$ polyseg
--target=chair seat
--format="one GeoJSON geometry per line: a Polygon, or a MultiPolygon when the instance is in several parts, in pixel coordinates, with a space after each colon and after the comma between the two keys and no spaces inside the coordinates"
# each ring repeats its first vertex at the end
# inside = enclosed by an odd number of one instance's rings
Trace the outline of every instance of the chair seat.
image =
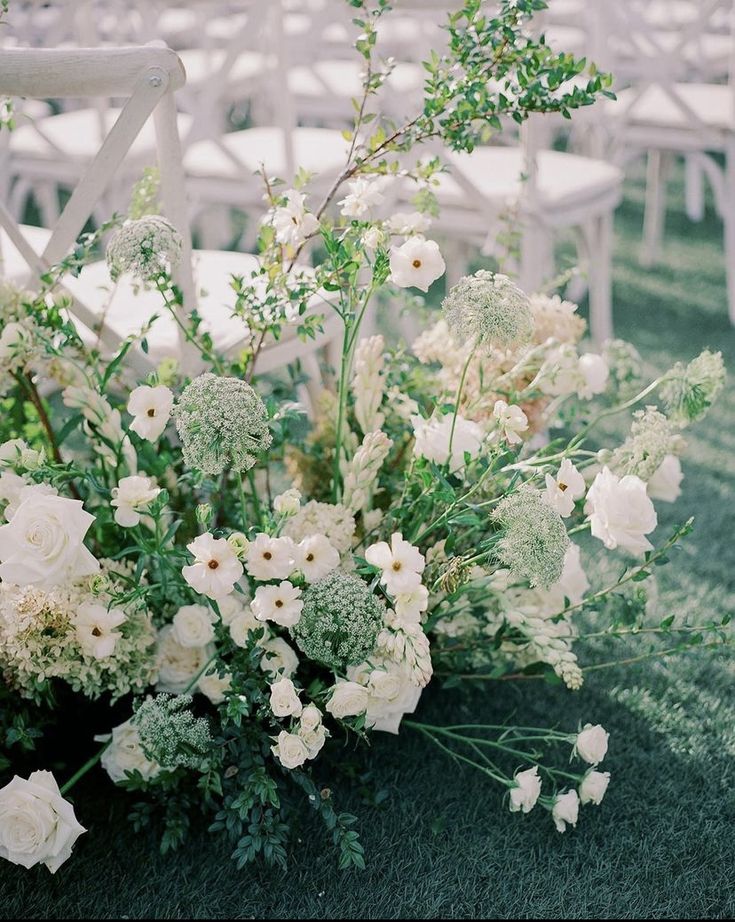
{"type": "MultiPolygon", "coordinates": [[[[260,127],[233,132],[223,135],[218,141],[206,140],[190,145],[184,155],[184,165],[188,174],[195,178],[210,178],[235,180],[240,183],[249,178],[265,164],[270,175],[285,177],[289,172],[286,152],[284,131],[274,127],[260,127]]],[[[348,153],[348,143],[338,131],[318,128],[295,128],[292,134],[295,165],[315,174],[330,173],[343,167],[348,153]]]]}
{"type": "MultiPolygon", "coordinates": [[[[540,151],[537,157],[537,182],[538,206],[546,220],[553,224],[567,213],[599,203],[601,208],[614,207],[620,196],[624,173],[619,168],[603,161],[557,151],[540,151]]],[[[500,210],[519,200],[523,190],[522,176],[525,167],[522,149],[513,147],[478,147],[471,154],[449,153],[449,173],[441,176],[437,196],[441,208],[460,209],[474,209],[476,204],[469,191],[465,191],[454,177],[459,172],[472,185],[488,204],[500,210]]]]}
{"type": "MultiPolygon", "coordinates": [[[[361,61],[354,60],[319,60],[308,66],[295,66],[288,71],[288,87],[294,95],[318,98],[328,95],[350,99],[361,96],[364,67],[361,61]]],[[[403,62],[397,64],[384,85],[383,92],[401,94],[411,93],[422,87],[424,75],[422,68],[418,65],[403,62]]]]}
{"type": "MultiPolygon", "coordinates": [[[[10,241],[5,231],[0,227],[0,278],[4,278],[16,284],[20,284],[29,276],[30,270],[28,265],[14,245],[10,241]]],[[[23,236],[34,252],[38,254],[42,253],[51,235],[51,231],[45,228],[27,225],[22,225],[20,229],[23,236]]]]}
{"type": "MultiPolygon", "coordinates": [[[[226,50],[217,48],[213,49],[194,48],[178,52],[185,69],[187,77],[187,88],[198,88],[211,76],[218,73],[226,59],[226,50]]],[[[242,87],[264,76],[266,71],[274,67],[274,58],[255,51],[243,51],[237,57],[232,66],[224,76],[227,85],[232,84],[233,91],[240,91],[242,87]]],[[[217,92],[223,92],[220,87],[217,92]]]]}
{"type": "MultiPolygon", "coordinates": [[[[114,124],[121,110],[114,107],[99,111],[92,107],[65,112],[37,120],[32,124],[22,124],[10,135],[10,149],[21,169],[27,160],[53,161],[59,169],[66,164],[86,163],[96,155],[103,139],[114,124]]],[[[128,156],[142,161],[155,155],[155,133],[153,120],[149,119],[133,142],[128,156]]],[[[179,116],[179,132],[183,138],[191,125],[191,116],[183,114],[179,116]]]]}
{"type": "Polygon", "coordinates": [[[613,116],[625,121],[626,125],[639,128],[655,127],[669,130],[699,132],[700,128],[687,113],[687,106],[707,128],[722,132],[735,131],[735,91],[726,85],[697,83],[674,84],[670,94],[658,85],[650,85],[639,94],[636,89],[627,89],[618,93],[618,98],[607,102],[608,110],[613,116]],[[681,99],[683,105],[677,104],[677,99],[681,99]]]}

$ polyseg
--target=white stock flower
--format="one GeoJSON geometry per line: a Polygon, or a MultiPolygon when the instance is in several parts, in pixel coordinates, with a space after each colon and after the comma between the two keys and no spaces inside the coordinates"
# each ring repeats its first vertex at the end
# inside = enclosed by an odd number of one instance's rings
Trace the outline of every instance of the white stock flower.
{"type": "Polygon", "coordinates": [[[231,689],[232,679],[231,674],[227,673],[222,677],[215,668],[204,674],[199,680],[197,686],[198,691],[206,697],[212,704],[217,705],[224,701],[227,693],[231,689]]]}
{"type": "Polygon", "coordinates": [[[261,622],[270,621],[285,627],[292,627],[297,624],[300,619],[304,603],[301,598],[301,591],[288,581],[283,581],[278,585],[270,585],[257,587],[251,606],[252,610],[257,620],[261,622]]]}
{"type": "Polygon", "coordinates": [[[391,233],[404,236],[420,235],[428,231],[431,225],[431,219],[426,215],[417,211],[409,213],[405,212],[397,212],[388,219],[387,226],[391,233]]]}
{"type": "MultiPolygon", "coordinates": [[[[130,719],[112,729],[110,743],[100,758],[101,765],[113,782],[118,783],[125,780],[129,773],[137,771],[144,780],[149,780],[157,775],[161,769],[160,765],[146,756],[142,748],[139,733],[130,719]]],[[[103,742],[103,737],[98,739],[103,742]]]]}
{"type": "Polygon", "coordinates": [[[565,832],[567,823],[575,827],[578,819],[579,811],[579,798],[575,789],[556,796],[552,810],[552,816],[557,830],[561,833],[565,832]]]}
{"type": "Polygon", "coordinates": [[[593,770],[588,772],[582,780],[579,787],[579,797],[582,805],[591,804],[598,805],[602,802],[610,782],[610,772],[598,772],[593,770]]]}
{"type": "Polygon", "coordinates": [[[117,487],[112,489],[112,495],[111,506],[115,507],[115,522],[122,527],[132,527],[138,525],[141,519],[141,513],[162,491],[157,487],[154,478],[138,475],[121,478],[117,487]]]}
{"type": "Polygon", "coordinates": [[[667,454],[647,483],[647,494],[652,499],[667,502],[675,502],[681,494],[681,483],[684,477],[679,458],[672,454],[667,454]]]}
{"type": "Polygon", "coordinates": [[[260,667],[262,671],[270,675],[276,675],[280,674],[289,677],[295,673],[299,664],[298,656],[285,640],[278,636],[261,643],[263,654],[260,663],[260,667]]]}
{"type": "Polygon", "coordinates": [[[274,716],[278,718],[283,718],[292,716],[297,717],[301,715],[303,707],[298,694],[290,678],[285,677],[270,686],[270,697],[269,702],[270,708],[274,716]]]}
{"type": "Polygon", "coordinates": [[[340,679],[333,688],[331,696],[326,706],[326,710],[336,719],[343,719],[347,717],[359,716],[365,712],[368,706],[369,694],[368,689],[364,686],[355,682],[340,679]]]}
{"type": "Polygon", "coordinates": [[[418,549],[403,538],[400,533],[394,533],[391,537],[390,545],[386,542],[379,542],[368,547],[364,555],[367,562],[381,570],[381,582],[391,596],[412,593],[421,583],[421,575],[425,567],[425,559],[418,549]]]}
{"type": "Polygon", "coordinates": [[[319,222],[316,216],[306,211],[304,202],[305,198],[304,194],[296,190],[292,189],[285,192],[286,204],[275,209],[273,215],[272,222],[276,235],[276,239],[279,243],[296,248],[302,244],[305,240],[317,232],[319,227],[319,222]]]}
{"type": "Polygon", "coordinates": [[[53,774],[47,771],[34,771],[27,780],[15,775],[11,781],[0,790],[0,857],[27,869],[41,862],[53,873],[69,858],[77,838],[86,831],[77,821],[71,804],[63,798],[53,774]]]}
{"type": "Polygon", "coordinates": [[[158,673],[157,690],[174,694],[181,694],[189,687],[214,653],[214,647],[210,645],[202,647],[184,647],[178,640],[172,624],[167,624],[159,630],[157,639],[156,658],[158,673]]]}
{"type": "Polygon", "coordinates": [[[573,464],[570,459],[566,458],[562,462],[556,476],[546,475],[546,486],[545,497],[547,502],[563,517],[569,517],[574,510],[575,501],[585,494],[586,485],[583,477],[573,464]]]}
{"type": "Polygon", "coordinates": [[[387,456],[393,443],[384,432],[378,430],[366,433],[361,444],[350,461],[343,467],[343,502],[347,507],[356,512],[368,503],[372,487],[387,456]]]}
{"type": "Polygon", "coordinates": [[[128,413],[134,417],[130,429],[143,439],[154,443],[161,436],[171,415],[174,402],[174,395],[168,387],[161,385],[154,386],[142,385],[135,388],[130,395],[127,406],[128,413]]]}
{"type": "Polygon", "coordinates": [[[300,510],[301,495],[300,491],[294,488],[291,488],[275,497],[273,501],[273,509],[278,515],[289,516],[295,515],[300,510]]]}
{"type": "Polygon", "coordinates": [[[21,502],[9,523],[0,527],[0,579],[19,585],[34,585],[40,588],[52,588],[66,581],[95,573],[100,569],[98,562],[84,545],[83,540],[94,519],[93,515],[85,511],[81,501],[34,492],[21,502]]]}
{"type": "Polygon", "coordinates": [[[517,773],[514,778],[515,785],[510,789],[510,811],[528,813],[535,806],[541,791],[542,782],[538,775],[538,767],[534,766],[533,768],[517,773]]]}
{"type": "Polygon", "coordinates": [[[271,747],[273,753],[279,760],[284,768],[291,769],[299,767],[309,759],[309,751],[304,741],[296,734],[290,733],[284,730],[280,732],[275,745],[271,747]]]}
{"type": "Polygon", "coordinates": [[[454,431],[452,435],[453,419],[452,414],[441,415],[436,413],[429,421],[417,415],[411,417],[415,438],[414,455],[441,465],[449,462],[450,472],[461,474],[464,470],[466,453],[473,460],[480,455],[485,434],[478,424],[458,414],[454,423],[454,431]]]}
{"type": "Polygon", "coordinates": [[[415,287],[426,293],[432,283],[444,274],[446,266],[436,241],[427,240],[421,236],[410,237],[401,247],[392,247],[390,253],[390,282],[401,288],[415,287]]]}
{"type": "Polygon", "coordinates": [[[214,628],[215,614],[208,606],[195,604],[180,607],[174,616],[172,622],[174,634],[178,643],[185,647],[197,648],[205,645],[214,640],[215,633],[214,628]]]}
{"type": "Polygon", "coordinates": [[[528,430],[528,417],[518,405],[510,405],[505,401],[500,399],[495,402],[493,413],[500,435],[511,445],[521,444],[523,440],[519,434],[528,430]]]}
{"type": "Polygon", "coordinates": [[[299,567],[307,582],[311,583],[321,579],[340,565],[340,556],[339,552],[324,535],[316,534],[303,539],[298,546],[300,555],[299,567]]]}
{"type": "Polygon", "coordinates": [[[646,491],[646,484],[636,475],[627,475],[621,478],[605,467],[597,475],[587,494],[585,510],[589,517],[592,535],[602,541],[608,549],[622,548],[638,556],[653,548],[645,536],[657,527],[656,511],[646,491]]]}
{"type": "Polygon", "coordinates": [[[126,614],[119,609],[108,610],[105,606],[97,603],[88,602],[81,605],[76,613],[74,624],[77,639],[85,655],[89,656],[95,659],[104,659],[110,657],[113,653],[117,642],[122,636],[121,632],[113,630],[126,622],[126,614]]]}
{"type": "Polygon", "coordinates": [[[243,576],[243,566],[227,540],[223,538],[216,539],[209,533],[204,533],[186,546],[195,559],[194,564],[182,567],[182,574],[187,583],[198,592],[216,600],[233,592],[235,583],[243,576]]]}
{"type": "Polygon", "coordinates": [[[342,206],[341,213],[344,217],[360,220],[364,220],[368,218],[372,209],[383,202],[384,197],[382,191],[383,182],[382,178],[372,179],[364,177],[360,177],[348,183],[349,192],[338,204],[342,206]]]}
{"type": "Polygon", "coordinates": [[[249,546],[247,555],[246,568],[248,573],[256,579],[264,581],[276,579],[286,579],[295,570],[297,554],[294,542],[289,537],[272,538],[263,533],[259,533],[249,546]]]}
{"type": "Polygon", "coordinates": [[[579,357],[578,368],[581,379],[578,389],[578,396],[584,399],[590,399],[594,396],[605,392],[609,375],[609,368],[603,356],[592,353],[585,353],[579,357]]]}
{"type": "Polygon", "coordinates": [[[603,760],[608,750],[609,733],[600,725],[586,724],[582,731],[577,735],[575,744],[574,751],[582,760],[592,765],[597,765],[603,760]]]}

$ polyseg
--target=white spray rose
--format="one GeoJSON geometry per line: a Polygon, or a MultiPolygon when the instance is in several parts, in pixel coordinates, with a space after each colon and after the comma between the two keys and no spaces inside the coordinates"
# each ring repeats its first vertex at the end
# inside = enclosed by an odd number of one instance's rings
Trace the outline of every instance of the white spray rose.
{"type": "Polygon", "coordinates": [[[138,771],[144,780],[149,780],[159,773],[161,768],[155,761],[148,759],[142,748],[138,730],[130,719],[112,729],[110,744],[101,757],[100,761],[103,768],[114,783],[120,782],[126,779],[128,773],[138,771]]]}
{"type": "Polygon", "coordinates": [[[579,798],[576,791],[571,790],[556,797],[552,810],[552,817],[555,823],[556,829],[561,833],[565,832],[567,823],[575,827],[577,822],[579,813],[579,798]]]}
{"type": "Polygon", "coordinates": [[[575,751],[580,758],[589,764],[597,765],[605,758],[608,748],[609,733],[600,725],[586,724],[582,731],[576,736],[575,751]]]}
{"type": "Polygon", "coordinates": [[[667,454],[648,482],[647,489],[648,496],[652,499],[667,502],[675,502],[681,494],[681,483],[684,477],[679,458],[675,455],[667,454]]]}
{"type": "Polygon", "coordinates": [[[275,717],[279,718],[283,718],[291,716],[298,717],[302,712],[302,705],[297,692],[290,678],[283,678],[271,685],[270,698],[269,702],[271,710],[275,717]]]}
{"type": "Polygon", "coordinates": [[[417,415],[411,417],[415,438],[414,453],[415,457],[422,457],[441,465],[448,462],[450,472],[462,474],[465,466],[465,453],[473,460],[480,455],[484,438],[483,430],[478,424],[457,414],[452,433],[453,419],[452,414],[441,415],[436,413],[429,421],[417,415]]]}
{"type": "Polygon", "coordinates": [[[47,771],[34,771],[27,780],[16,775],[0,792],[0,857],[27,868],[42,863],[53,873],[67,860],[78,837],[86,830],[77,822],[72,805],[63,798],[53,774],[47,771]]]}
{"type": "Polygon", "coordinates": [[[366,711],[368,705],[369,693],[366,687],[355,682],[340,680],[334,687],[329,701],[326,706],[326,710],[336,719],[343,719],[347,717],[358,716],[366,711]]]}
{"type": "Polygon", "coordinates": [[[277,738],[276,745],[271,747],[274,754],[285,768],[292,769],[299,767],[306,762],[309,757],[309,751],[304,741],[296,734],[290,733],[286,731],[282,731],[277,738]]]}
{"type": "Polygon", "coordinates": [[[133,475],[121,479],[116,487],[112,489],[112,495],[111,506],[115,507],[115,522],[122,527],[133,527],[139,524],[141,517],[141,513],[162,491],[157,487],[154,479],[145,476],[133,475]]]}
{"type": "Polygon", "coordinates": [[[586,774],[581,783],[579,789],[579,796],[582,805],[591,804],[598,805],[602,802],[610,782],[610,772],[599,772],[592,770],[586,774]]]}
{"type": "Polygon", "coordinates": [[[616,476],[606,466],[596,477],[587,494],[585,510],[589,517],[592,535],[602,541],[608,549],[622,548],[638,556],[653,548],[645,536],[657,527],[657,516],[653,504],[647,494],[645,483],[636,475],[616,476]]]}
{"type": "Polygon", "coordinates": [[[156,650],[158,673],[157,691],[180,694],[187,689],[214,653],[214,647],[210,645],[203,647],[186,647],[179,643],[172,624],[168,624],[161,628],[158,634],[156,650]]]}
{"type": "Polygon", "coordinates": [[[510,811],[528,813],[535,806],[541,791],[541,780],[538,776],[538,766],[518,773],[514,777],[515,785],[510,791],[510,811]]]}
{"type": "Polygon", "coordinates": [[[172,622],[175,637],[179,644],[185,647],[195,648],[204,646],[212,641],[215,635],[214,628],[215,614],[205,605],[187,605],[180,608],[175,615],[172,622]]]}

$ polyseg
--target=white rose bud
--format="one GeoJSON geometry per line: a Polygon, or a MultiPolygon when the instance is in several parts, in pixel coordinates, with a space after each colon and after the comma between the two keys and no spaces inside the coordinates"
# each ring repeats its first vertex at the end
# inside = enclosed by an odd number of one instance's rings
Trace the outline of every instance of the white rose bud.
{"type": "Polygon", "coordinates": [[[302,710],[300,721],[301,730],[305,733],[310,733],[314,731],[321,725],[322,719],[322,715],[319,709],[313,704],[309,704],[302,710]]]}
{"type": "Polygon", "coordinates": [[[367,710],[369,695],[367,688],[354,682],[343,681],[336,683],[326,709],[336,720],[361,715],[367,710]]]}
{"type": "Polygon", "coordinates": [[[300,510],[301,493],[296,489],[292,488],[275,497],[273,504],[274,511],[279,515],[288,516],[294,515],[300,510]]]}
{"type": "Polygon", "coordinates": [[[173,631],[178,643],[185,647],[195,648],[204,646],[212,641],[215,635],[213,622],[216,616],[206,605],[188,605],[180,608],[173,619],[173,631]]]}
{"type": "Polygon", "coordinates": [[[572,790],[556,797],[552,810],[552,817],[555,823],[557,830],[562,833],[566,830],[566,823],[576,827],[579,811],[579,798],[576,791],[572,790]]]}
{"type": "Polygon", "coordinates": [[[592,770],[586,774],[581,783],[579,789],[579,796],[582,805],[591,804],[598,805],[602,802],[610,782],[610,772],[603,773],[592,770]]]}
{"type": "Polygon", "coordinates": [[[602,761],[607,753],[609,734],[601,725],[595,725],[587,724],[577,736],[575,746],[575,753],[583,760],[589,764],[596,765],[602,761]]]}
{"type": "Polygon", "coordinates": [[[541,780],[538,776],[538,766],[515,774],[515,785],[510,791],[510,811],[528,813],[535,806],[541,791],[541,780]]]}

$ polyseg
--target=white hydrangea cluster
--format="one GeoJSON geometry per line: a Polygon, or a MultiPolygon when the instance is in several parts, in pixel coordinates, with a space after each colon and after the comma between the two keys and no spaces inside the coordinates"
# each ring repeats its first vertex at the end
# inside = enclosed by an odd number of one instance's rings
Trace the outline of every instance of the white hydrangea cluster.
{"type": "Polygon", "coordinates": [[[37,340],[37,329],[28,310],[24,305],[32,300],[33,295],[0,278],[0,396],[4,396],[16,383],[15,375],[31,370],[41,355],[37,340]]]}
{"type": "Polygon", "coordinates": [[[178,232],[169,221],[158,215],[147,215],[141,218],[126,221],[115,234],[107,248],[106,257],[112,279],[116,280],[125,274],[129,274],[138,280],[144,282],[153,282],[163,273],[167,273],[178,264],[181,256],[182,241],[178,232]]]}
{"type": "Polygon", "coordinates": [[[384,394],[385,380],[383,375],[385,342],[381,335],[363,338],[356,346],[353,369],[352,390],[354,398],[354,414],[362,432],[366,435],[382,428],[385,418],[380,409],[384,394]]]}
{"type": "Polygon", "coordinates": [[[361,445],[355,453],[352,459],[345,466],[343,472],[344,493],[343,498],[344,505],[355,512],[368,505],[372,488],[382,466],[393,444],[386,434],[379,430],[366,433],[361,445]]]}
{"type": "Polygon", "coordinates": [[[449,329],[459,343],[473,342],[479,345],[505,349],[513,348],[528,342],[533,334],[533,317],[528,296],[507,276],[481,269],[472,276],[463,277],[450,291],[441,306],[449,329]]]}
{"type": "Polygon", "coordinates": [[[0,583],[0,663],[7,682],[24,696],[35,697],[50,679],[59,678],[91,699],[108,692],[114,700],[132,692],[140,693],[155,677],[154,647],[155,632],[149,613],[129,606],[122,612],[111,608],[114,588],[119,586],[116,576],[123,569],[121,564],[103,561],[100,576],[74,581],[49,590],[0,583]],[[99,586],[108,586],[102,591],[93,591],[99,586]]]}
{"type": "Polygon", "coordinates": [[[314,534],[323,534],[339,552],[344,555],[351,549],[356,527],[354,516],[351,510],[344,504],[332,504],[311,500],[302,506],[294,516],[288,520],[282,533],[297,543],[314,534]]]}
{"type": "Polygon", "coordinates": [[[558,295],[550,295],[539,293],[529,295],[530,308],[533,320],[533,341],[539,344],[543,343],[552,338],[558,342],[575,344],[580,341],[585,332],[586,324],[583,318],[577,313],[578,307],[575,303],[563,299],[558,295]]]}

